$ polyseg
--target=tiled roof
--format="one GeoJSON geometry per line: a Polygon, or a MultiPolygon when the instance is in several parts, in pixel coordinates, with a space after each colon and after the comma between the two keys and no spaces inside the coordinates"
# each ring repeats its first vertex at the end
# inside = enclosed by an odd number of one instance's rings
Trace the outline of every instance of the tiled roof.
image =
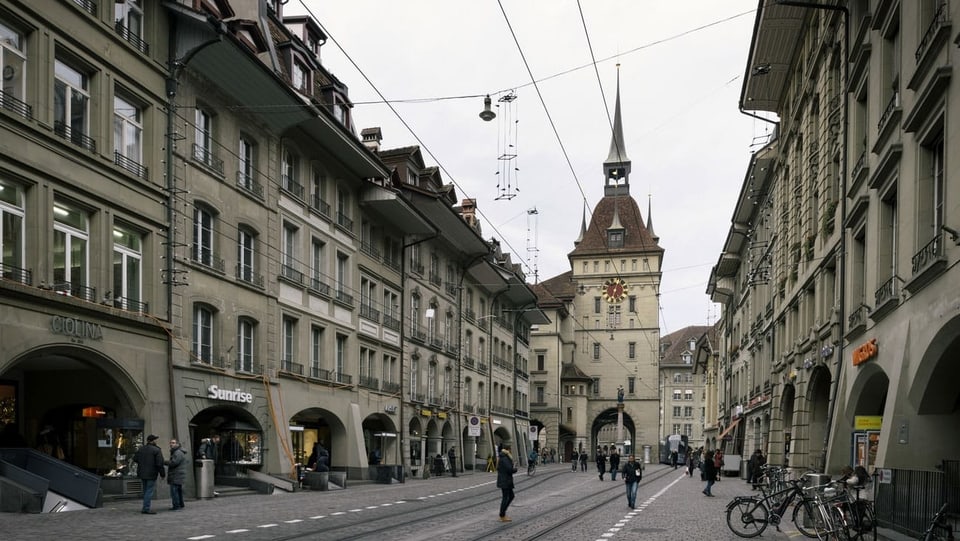
{"type": "Polygon", "coordinates": [[[592,378],[577,367],[575,363],[563,363],[561,371],[561,380],[579,380],[592,381],[592,378]]]}
{"type": "Polygon", "coordinates": [[[682,363],[681,355],[684,351],[688,351],[688,346],[687,342],[691,339],[698,339],[702,337],[704,333],[712,330],[714,326],[689,326],[662,337],[661,342],[663,354],[661,360],[665,363],[682,363]]]}
{"type": "Polygon", "coordinates": [[[643,252],[662,252],[663,250],[647,230],[636,201],[630,195],[613,195],[602,198],[594,210],[588,229],[582,240],[568,255],[575,256],[613,254],[643,252]],[[607,248],[607,231],[613,220],[615,209],[620,223],[625,230],[623,248],[607,248]]]}
{"type": "Polygon", "coordinates": [[[573,298],[576,292],[576,285],[572,278],[573,274],[571,270],[531,286],[538,298],[538,301],[542,303],[554,303],[573,298]]]}

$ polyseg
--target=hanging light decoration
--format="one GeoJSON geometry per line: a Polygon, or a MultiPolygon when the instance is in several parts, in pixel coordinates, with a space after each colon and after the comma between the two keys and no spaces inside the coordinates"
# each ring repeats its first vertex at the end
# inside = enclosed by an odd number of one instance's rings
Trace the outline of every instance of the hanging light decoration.
{"type": "Polygon", "coordinates": [[[485,121],[491,121],[496,117],[496,113],[493,112],[491,107],[492,103],[491,97],[488,94],[484,99],[484,109],[479,114],[480,118],[485,121]]]}

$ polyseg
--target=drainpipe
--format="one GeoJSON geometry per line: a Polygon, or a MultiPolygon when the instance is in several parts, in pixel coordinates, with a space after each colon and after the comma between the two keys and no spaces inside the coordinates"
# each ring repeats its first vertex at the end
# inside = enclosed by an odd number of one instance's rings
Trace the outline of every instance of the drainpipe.
{"type": "MultiPolygon", "coordinates": [[[[841,227],[839,244],[840,266],[840,280],[838,324],[838,333],[835,362],[837,372],[831,383],[831,394],[825,433],[823,453],[824,460],[823,465],[824,473],[827,469],[827,454],[831,441],[832,428],[837,406],[837,396],[839,392],[839,382],[843,366],[844,337],[846,320],[846,232],[842,224],[846,216],[847,200],[846,190],[848,123],[848,100],[845,89],[849,81],[849,64],[845,58],[841,58],[843,67],[842,85],[843,93],[841,174],[839,188],[841,227]]],[[[844,22],[844,42],[842,55],[848,55],[850,51],[849,45],[850,27],[850,11],[844,6],[802,2],[791,0],[776,0],[778,5],[838,11],[842,13],[844,22]]]]}
{"type": "Polygon", "coordinates": [[[167,321],[169,334],[167,341],[167,367],[171,413],[173,419],[172,426],[172,437],[182,443],[179,433],[176,384],[175,386],[173,329],[174,321],[174,288],[177,282],[177,272],[175,268],[174,249],[176,234],[174,205],[177,190],[174,175],[174,166],[175,120],[178,62],[176,58],[176,23],[169,26],[168,74],[166,80],[167,112],[166,110],[165,187],[167,194],[166,202],[167,240],[165,248],[167,321]]]}

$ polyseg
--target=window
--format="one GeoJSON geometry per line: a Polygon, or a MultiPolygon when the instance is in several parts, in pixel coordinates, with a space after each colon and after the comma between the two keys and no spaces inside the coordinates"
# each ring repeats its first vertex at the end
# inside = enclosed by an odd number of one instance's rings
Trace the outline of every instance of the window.
{"type": "Polygon", "coordinates": [[[628,311],[631,315],[632,314],[636,313],[637,309],[636,303],[637,299],[636,295],[632,295],[628,297],[628,311]]]}
{"type": "Polygon", "coordinates": [[[629,376],[628,379],[628,384],[627,393],[630,395],[634,395],[636,391],[636,378],[633,376],[629,376]]]}
{"type": "Polygon", "coordinates": [[[256,146],[252,139],[242,135],[239,140],[237,182],[238,186],[262,198],[262,188],[256,183],[255,179],[256,163],[255,159],[256,153],[256,146]]]}
{"type": "Polygon", "coordinates": [[[877,308],[883,300],[893,297],[897,294],[896,289],[898,284],[890,280],[897,275],[897,242],[898,226],[897,203],[897,193],[895,188],[882,195],[880,208],[878,240],[878,264],[877,271],[878,275],[877,308]]]}
{"type": "Polygon", "coordinates": [[[676,374],[673,374],[673,382],[676,383],[681,383],[683,380],[682,374],[678,373],[674,373],[676,374]]]}
{"type": "Polygon", "coordinates": [[[212,164],[213,150],[213,118],[211,114],[198,106],[195,110],[194,143],[194,158],[208,166],[212,164]]]}
{"type": "Polygon", "coordinates": [[[598,397],[600,394],[600,377],[592,377],[592,388],[591,392],[594,397],[598,397]]]}
{"type": "Polygon", "coordinates": [[[472,397],[472,380],[469,376],[465,378],[464,385],[464,402],[465,406],[471,407],[473,406],[472,397]]]}
{"type": "Polygon", "coordinates": [[[348,293],[351,290],[349,276],[349,256],[344,253],[338,252],[336,264],[336,292],[337,300],[347,303],[352,303],[352,295],[348,293]]]}
{"type": "Polygon", "coordinates": [[[139,177],[145,177],[146,170],[142,165],[143,160],[142,149],[142,109],[124,97],[117,95],[114,99],[114,141],[115,163],[139,177]]]}
{"type": "Polygon", "coordinates": [[[629,342],[628,345],[628,358],[631,359],[635,359],[636,357],[636,342],[629,342]]]}
{"type": "Polygon", "coordinates": [[[142,295],[142,240],[139,234],[126,227],[115,225],[113,231],[114,246],[113,257],[113,293],[114,304],[122,309],[134,311],[144,311],[144,307],[141,303],[142,295]]]}
{"type": "Polygon", "coordinates": [[[214,313],[212,309],[208,306],[203,304],[198,304],[194,305],[193,338],[192,351],[195,361],[207,364],[211,363],[213,359],[213,335],[214,313]]]}
{"type": "Polygon", "coordinates": [[[566,423],[572,423],[573,419],[573,408],[571,407],[567,407],[566,412],[566,423]]]}
{"type": "Polygon", "coordinates": [[[477,404],[479,412],[483,412],[485,408],[486,400],[485,388],[484,383],[480,381],[477,386],[477,404]]]}
{"type": "Polygon", "coordinates": [[[545,371],[545,359],[546,355],[545,352],[536,352],[537,366],[537,371],[545,371]]]}
{"type": "Polygon", "coordinates": [[[672,426],[672,430],[671,434],[679,434],[680,432],[680,424],[673,424],[672,426]]]}
{"type": "Polygon", "coordinates": [[[393,383],[395,380],[397,357],[392,355],[384,354],[382,360],[381,375],[384,383],[393,383]]]}
{"type": "Polygon", "coordinates": [[[685,406],[684,409],[684,417],[688,418],[693,416],[693,407],[691,406],[685,406]]]}
{"type": "Polygon", "coordinates": [[[608,231],[608,248],[622,248],[624,244],[624,230],[616,230],[614,231],[608,231]]]}
{"type": "Polygon", "coordinates": [[[236,370],[243,372],[253,373],[254,369],[253,365],[254,359],[254,333],[255,325],[254,321],[247,318],[240,318],[238,322],[237,343],[237,365],[236,370]]]}
{"type": "Polygon", "coordinates": [[[353,221],[352,223],[350,208],[350,193],[345,189],[338,186],[337,193],[337,224],[344,228],[352,231],[353,221]]]}
{"type": "Polygon", "coordinates": [[[283,224],[282,239],[282,244],[281,263],[287,269],[296,270],[297,266],[297,258],[298,228],[292,223],[286,222],[283,224]]]}
{"type": "Polygon", "coordinates": [[[693,391],[688,389],[684,391],[684,400],[693,400],[693,391]]]}
{"type": "Polygon", "coordinates": [[[944,223],[944,171],[945,159],[944,140],[942,132],[937,132],[929,143],[925,143],[921,148],[921,173],[919,181],[920,185],[917,194],[919,207],[917,216],[918,242],[921,247],[941,233],[941,228],[944,223]]]}
{"type": "Polygon", "coordinates": [[[375,356],[375,352],[369,348],[361,346],[359,354],[359,381],[361,385],[370,386],[372,382],[372,378],[373,364],[375,356]]]}
{"type": "Polygon", "coordinates": [[[593,359],[595,360],[599,360],[600,356],[600,345],[598,342],[594,342],[593,345],[593,359]]]}
{"type": "Polygon", "coordinates": [[[282,319],[282,342],[281,361],[285,363],[292,363],[296,358],[296,347],[297,339],[296,337],[297,319],[285,315],[282,319]]]}
{"type": "Polygon", "coordinates": [[[453,313],[448,311],[446,314],[444,325],[444,335],[443,339],[445,347],[452,348],[455,344],[453,340],[454,330],[453,313]]]}
{"type": "Polygon", "coordinates": [[[146,44],[143,40],[143,15],[142,0],[115,0],[115,18],[116,30],[122,37],[135,46],[143,53],[147,53],[147,48],[146,44]]]}
{"type": "Polygon", "coordinates": [[[29,115],[29,107],[24,103],[25,93],[25,71],[27,60],[24,48],[25,41],[23,35],[0,21],[0,70],[2,70],[2,100],[0,104],[5,108],[12,108],[16,107],[29,115]]]}
{"type": "Polygon", "coordinates": [[[382,310],[384,314],[384,325],[391,329],[398,330],[400,329],[399,322],[399,296],[396,292],[385,289],[383,291],[383,297],[382,310]]]}
{"type": "Polygon", "coordinates": [[[673,406],[673,417],[680,417],[681,411],[681,406],[673,406]]]}
{"type": "Polygon", "coordinates": [[[21,187],[8,181],[0,179],[0,258],[0,270],[4,279],[26,283],[27,273],[23,268],[24,262],[25,237],[24,222],[24,194],[21,187]]]}
{"type": "Polygon", "coordinates": [[[54,108],[54,129],[58,135],[69,140],[74,144],[90,150],[96,150],[93,141],[89,137],[89,113],[90,101],[88,76],[58,59],[55,63],[54,108]]]}
{"type": "Polygon", "coordinates": [[[692,424],[688,423],[684,423],[686,424],[683,424],[683,435],[690,436],[692,436],[692,424]]]}
{"type": "Polygon", "coordinates": [[[410,371],[410,390],[412,399],[417,399],[416,395],[419,394],[419,374],[420,372],[419,357],[414,355],[411,360],[410,371]]]}
{"type": "Polygon", "coordinates": [[[283,153],[281,167],[281,173],[282,189],[288,192],[299,199],[303,199],[303,188],[300,182],[300,157],[288,148],[284,148],[283,153]]]}
{"type": "Polygon", "coordinates": [[[309,93],[309,88],[308,84],[309,80],[308,71],[302,62],[295,59],[293,63],[292,76],[292,82],[295,89],[303,93],[309,93]]]}
{"type": "Polygon", "coordinates": [[[203,265],[210,267],[214,267],[214,216],[212,212],[205,208],[200,206],[196,206],[194,212],[193,260],[203,265]]]}
{"type": "Polygon", "coordinates": [[[310,269],[311,281],[310,287],[318,291],[329,293],[327,285],[324,278],[325,258],[324,254],[325,248],[325,243],[316,237],[311,240],[311,265],[310,269]]]}
{"type": "Polygon", "coordinates": [[[420,331],[420,304],[421,300],[419,295],[413,293],[411,297],[410,314],[410,324],[412,333],[416,339],[420,331]]]}
{"type": "Polygon", "coordinates": [[[255,259],[256,237],[252,232],[244,228],[239,228],[238,231],[237,278],[248,283],[257,283],[255,271],[255,259]]]}
{"type": "Polygon", "coordinates": [[[598,314],[601,313],[601,297],[594,297],[594,313],[598,314]]]}
{"type": "Polygon", "coordinates": [[[545,386],[541,385],[537,385],[535,391],[535,398],[536,396],[535,402],[542,404],[546,402],[545,386]]]}
{"type": "Polygon", "coordinates": [[[313,325],[311,328],[311,371],[310,376],[314,378],[320,378],[323,356],[323,328],[319,326],[313,325]]]}
{"type": "Polygon", "coordinates": [[[621,321],[621,305],[617,304],[612,304],[608,306],[607,323],[608,328],[613,329],[619,328],[621,321]]]}
{"type": "Polygon", "coordinates": [[[88,271],[88,253],[89,223],[87,213],[62,202],[55,202],[54,207],[54,245],[53,249],[54,273],[54,286],[61,293],[80,296],[89,301],[95,300],[87,289],[88,271]]]}
{"type": "Polygon", "coordinates": [[[347,339],[346,335],[336,334],[336,347],[335,351],[336,355],[335,378],[336,382],[346,383],[349,379],[345,373],[345,367],[347,348],[347,339]]]}
{"type": "Polygon", "coordinates": [[[681,400],[682,398],[682,391],[678,389],[674,389],[673,392],[673,400],[681,400]]]}
{"type": "Polygon", "coordinates": [[[324,198],[326,180],[321,170],[314,169],[312,179],[312,200],[311,204],[313,208],[317,210],[322,214],[329,217],[330,211],[329,205],[324,198]]]}

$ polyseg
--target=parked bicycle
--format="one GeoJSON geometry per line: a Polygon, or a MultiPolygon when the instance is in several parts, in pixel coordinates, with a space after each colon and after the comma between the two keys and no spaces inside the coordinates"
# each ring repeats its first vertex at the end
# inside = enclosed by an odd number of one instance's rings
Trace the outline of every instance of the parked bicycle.
{"type": "Polygon", "coordinates": [[[861,485],[845,486],[846,500],[841,500],[839,504],[848,538],[862,541],[869,537],[872,541],[876,541],[877,533],[874,506],[874,502],[860,498],[860,492],[865,488],[861,485]]]}
{"type": "Polygon", "coordinates": [[[800,532],[807,537],[815,538],[825,530],[815,498],[806,494],[801,480],[783,480],[786,488],[768,493],[762,489],[762,497],[750,496],[735,497],[727,506],[726,521],[731,531],[739,537],[750,538],[760,535],[771,523],[779,531],[779,524],[793,502],[797,500],[792,516],[793,521],[800,532]]]}
{"type": "Polygon", "coordinates": [[[951,524],[946,521],[945,515],[948,504],[944,503],[939,510],[934,516],[930,523],[920,538],[921,541],[954,541],[953,530],[951,524]]]}

